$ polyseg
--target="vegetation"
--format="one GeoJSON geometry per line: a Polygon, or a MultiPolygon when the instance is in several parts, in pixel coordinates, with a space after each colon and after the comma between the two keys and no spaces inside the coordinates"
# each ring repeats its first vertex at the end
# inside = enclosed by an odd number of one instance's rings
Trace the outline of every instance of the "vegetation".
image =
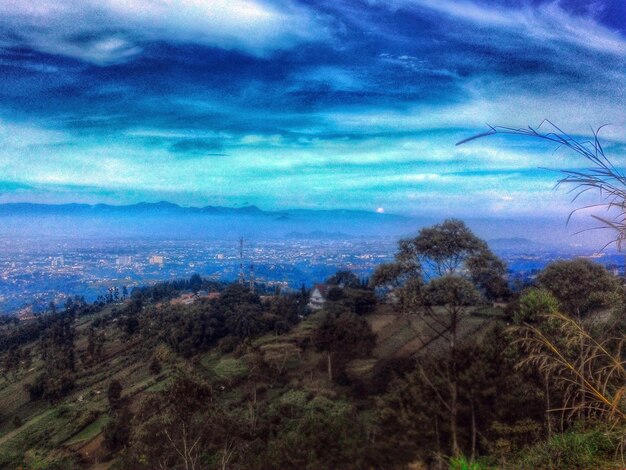
{"type": "Polygon", "coordinates": [[[0,332],[2,375],[0,382],[0,468],[83,468],[154,469],[291,469],[436,468],[473,469],[504,468],[622,468],[626,423],[624,287],[601,266],[582,260],[552,263],[538,276],[536,284],[516,296],[506,287],[504,264],[460,220],[446,220],[400,242],[394,261],[381,266],[367,282],[344,270],[326,281],[331,285],[322,311],[307,312],[308,292],[280,293],[262,297],[240,285],[211,285],[218,295],[186,305],[176,301],[178,294],[207,286],[201,278],[135,290],[123,301],[51,311],[29,324],[5,324],[0,332]]]}

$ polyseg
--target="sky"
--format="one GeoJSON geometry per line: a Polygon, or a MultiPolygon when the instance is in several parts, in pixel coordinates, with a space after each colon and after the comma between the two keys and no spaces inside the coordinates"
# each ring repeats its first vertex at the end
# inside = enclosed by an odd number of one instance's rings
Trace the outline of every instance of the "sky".
{"type": "Polygon", "coordinates": [[[347,208],[415,215],[510,217],[541,215],[566,217],[573,206],[565,190],[553,191],[558,169],[584,167],[584,161],[549,144],[526,138],[492,136],[456,146],[456,142],[486,130],[488,125],[520,127],[537,126],[546,118],[581,140],[590,136],[594,128],[607,124],[600,135],[607,155],[621,168],[626,157],[626,10],[624,1],[325,0],[0,0],[0,202],[75,202],[124,204],[165,200],[184,205],[255,205],[268,210],[295,208],[347,208]]]}

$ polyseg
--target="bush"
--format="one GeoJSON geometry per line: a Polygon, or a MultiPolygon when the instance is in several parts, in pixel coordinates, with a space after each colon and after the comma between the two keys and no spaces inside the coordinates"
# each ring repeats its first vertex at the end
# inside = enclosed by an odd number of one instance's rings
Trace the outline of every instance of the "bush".
{"type": "Polygon", "coordinates": [[[531,468],[572,469],[581,469],[622,468],[611,461],[615,458],[621,435],[623,437],[624,429],[609,433],[595,429],[583,432],[577,431],[572,431],[557,435],[532,447],[525,450],[514,463],[514,468],[531,468]]]}
{"type": "Polygon", "coordinates": [[[107,396],[110,407],[114,407],[118,403],[121,397],[122,387],[121,383],[117,380],[111,381],[107,390],[107,396]]]}
{"type": "Polygon", "coordinates": [[[103,428],[104,445],[109,451],[113,452],[126,446],[128,443],[130,435],[130,416],[122,415],[115,415],[103,428]]]}
{"type": "Polygon", "coordinates": [[[475,461],[468,460],[465,456],[455,457],[450,459],[449,470],[488,470],[494,468],[483,463],[479,460],[475,461]]]}
{"type": "Polygon", "coordinates": [[[149,370],[152,375],[158,375],[161,371],[162,368],[160,362],[155,358],[153,358],[149,366],[149,370]]]}

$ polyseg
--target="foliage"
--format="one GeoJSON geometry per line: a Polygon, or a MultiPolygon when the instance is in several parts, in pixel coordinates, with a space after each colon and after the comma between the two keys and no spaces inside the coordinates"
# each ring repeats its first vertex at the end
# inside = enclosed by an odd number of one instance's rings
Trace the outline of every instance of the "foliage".
{"type": "Polygon", "coordinates": [[[122,412],[114,415],[111,419],[107,421],[102,430],[105,446],[109,451],[114,452],[123,448],[128,444],[130,437],[130,417],[127,412],[122,412]]]}
{"type": "Polygon", "coordinates": [[[333,367],[339,368],[339,375],[342,375],[345,365],[348,361],[357,357],[367,356],[373,349],[375,342],[375,336],[367,322],[363,319],[349,312],[344,312],[337,317],[333,314],[327,313],[313,333],[312,342],[317,349],[326,353],[329,381],[338,376],[334,374],[333,367]]]}
{"type": "Polygon", "coordinates": [[[450,460],[449,470],[489,470],[494,467],[492,467],[479,461],[475,461],[469,460],[464,456],[458,457],[452,457],[450,460]]]}
{"type": "Polygon", "coordinates": [[[322,468],[363,469],[364,448],[363,443],[367,440],[365,423],[361,420],[350,405],[337,401],[332,401],[318,396],[298,410],[299,417],[282,425],[276,436],[268,442],[266,454],[262,457],[265,464],[263,468],[298,469],[318,470],[322,468]]]}
{"type": "Polygon", "coordinates": [[[122,386],[119,380],[113,379],[109,384],[107,391],[107,398],[110,406],[115,407],[119,403],[121,396],[122,390],[122,386]]]}
{"type": "Polygon", "coordinates": [[[326,280],[326,284],[337,286],[341,288],[350,288],[357,289],[361,287],[361,283],[359,279],[355,274],[348,270],[339,270],[332,276],[326,280]]]}
{"type": "Polygon", "coordinates": [[[559,302],[565,312],[572,316],[581,317],[585,316],[595,309],[609,305],[616,298],[619,285],[618,280],[602,266],[585,259],[555,261],[547,266],[539,275],[537,281],[539,286],[549,291],[559,302]]]}
{"type": "Polygon", "coordinates": [[[517,324],[524,324],[522,323],[532,324],[538,322],[543,315],[550,314],[557,312],[559,307],[558,300],[548,290],[533,288],[523,293],[519,299],[517,307],[513,313],[513,321],[517,324]]]}
{"type": "Polygon", "coordinates": [[[619,451],[619,446],[623,442],[624,428],[613,431],[606,431],[599,429],[581,430],[574,430],[555,435],[546,440],[524,450],[511,463],[510,468],[548,468],[558,470],[564,470],[577,469],[581,470],[594,469],[611,469],[624,467],[624,462],[616,465],[615,456],[619,451]]]}
{"type": "Polygon", "coordinates": [[[565,389],[565,398],[560,410],[570,418],[582,415],[621,425],[626,424],[626,362],[623,357],[623,351],[626,344],[626,333],[618,330],[616,336],[600,337],[590,333],[579,321],[557,311],[544,315],[545,321],[553,323],[557,328],[545,329],[538,325],[526,325],[517,327],[513,330],[519,338],[518,342],[528,354],[520,363],[534,365],[545,375],[550,376],[557,386],[565,389]]]}

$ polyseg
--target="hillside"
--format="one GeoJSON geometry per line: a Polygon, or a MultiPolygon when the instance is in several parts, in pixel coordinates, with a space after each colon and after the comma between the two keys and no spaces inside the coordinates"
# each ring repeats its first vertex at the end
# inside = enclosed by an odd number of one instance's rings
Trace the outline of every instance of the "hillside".
{"type": "MultiPolygon", "coordinates": [[[[102,329],[106,339],[101,359],[96,363],[78,365],[76,386],[70,395],[53,404],[44,401],[30,402],[24,386],[42,372],[43,363],[35,357],[29,368],[22,367],[15,373],[5,375],[0,381],[0,467],[5,468],[25,463],[30,467],[52,466],[54,461],[63,466],[73,462],[81,468],[106,468],[115,461],[115,455],[108,461],[108,452],[103,445],[103,428],[110,420],[106,389],[112,380],[119,380],[123,388],[122,396],[131,410],[135,409],[150,396],[157,394],[170,383],[178,368],[190,368],[220,390],[221,399],[245,407],[248,383],[246,379],[253,358],[262,357],[277,368],[282,368],[280,383],[272,383],[259,386],[264,392],[258,395],[259,400],[271,403],[285,394],[298,392],[312,399],[317,396],[337,398],[346,394],[344,387],[328,382],[320,353],[303,346],[310,342],[311,333],[320,320],[320,314],[315,314],[300,323],[287,333],[279,335],[271,334],[261,336],[232,352],[225,353],[217,347],[193,357],[191,363],[180,357],[164,344],[155,345],[151,338],[144,338],[139,335],[128,337],[113,322],[102,329]],[[150,373],[149,366],[154,347],[157,351],[163,367],[158,374],[150,373]]],[[[366,317],[377,337],[373,355],[370,359],[352,361],[347,370],[354,379],[369,377],[378,364],[393,358],[410,357],[422,348],[434,345],[433,336],[426,333],[419,318],[412,319],[409,324],[385,305],[380,305],[376,311],[366,317]]],[[[88,330],[93,321],[110,316],[116,306],[107,306],[99,312],[81,317],[76,321],[76,352],[79,357],[86,354],[88,330]]],[[[484,328],[491,318],[475,317],[469,330],[484,328]]],[[[36,341],[24,345],[36,351],[36,341]]]]}
{"type": "Polygon", "coordinates": [[[626,388],[623,283],[602,266],[585,259],[555,261],[538,275],[534,285],[514,293],[506,283],[504,264],[459,220],[446,220],[401,243],[392,262],[379,265],[367,283],[348,270],[338,271],[309,292],[252,291],[244,284],[224,284],[197,276],[134,289],[128,297],[111,294],[91,305],[78,296],[28,322],[5,316],[0,324],[0,468],[65,469],[79,468],[144,469],[366,469],[620,468],[626,417],[626,388]]]}

